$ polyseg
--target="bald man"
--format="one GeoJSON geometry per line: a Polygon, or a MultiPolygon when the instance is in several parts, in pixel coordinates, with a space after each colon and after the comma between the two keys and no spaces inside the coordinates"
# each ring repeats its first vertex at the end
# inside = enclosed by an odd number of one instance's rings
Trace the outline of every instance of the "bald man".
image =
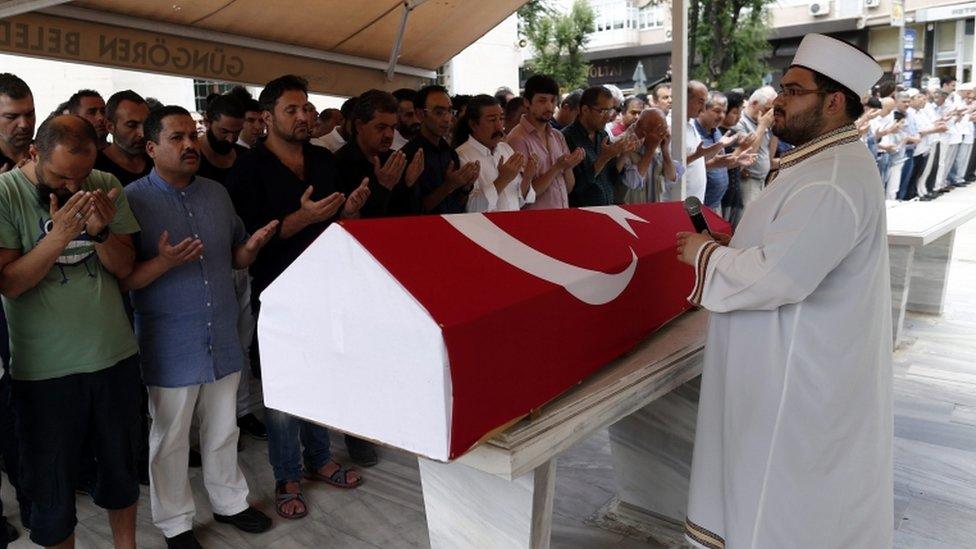
{"type": "Polygon", "coordinates": [[[131,273],[134,261],[132,234],[140,231],[116,177],[93,169],[98,138],[93,125],[76,115],[59,115],[43,122],[31,147],[29,162],[0,175],[0,291],[10,327],[12,394],[20,446],[22,482],[27,492],[35,496],[31,513],[31,542],[47,547],[69,548],[74,546],[76,476],[83,448],[89,445],[98,467],[93,497],[95,504],[107,510],[116,549],[135,549],[136,504],[140,495],[135,450],[138,446],[141,384],[136,341],[124,309],[118,281],[131,273]]]}
{"type": "Polygon", "coordinates": [[[621,184],[615,189],[616,203],[634,204],[654,202],[660,194],[661,186],[654,184],[662,178],[672,183],[676,180],[675,164],[671,161],[669,144],[670,136],[665,113],[657,108],[650,108],[643,111],[635,122],[622,134],[615,139],[622,139],[628,137],[636,138],[639,142],[637,149],[619,157],[616,165],[621,174],[621,184]]]}

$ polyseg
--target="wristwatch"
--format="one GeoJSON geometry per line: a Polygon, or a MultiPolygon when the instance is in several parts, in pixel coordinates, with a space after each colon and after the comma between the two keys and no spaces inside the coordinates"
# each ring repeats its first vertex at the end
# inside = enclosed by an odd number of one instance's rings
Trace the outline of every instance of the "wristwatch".
{"type": "Polygon", "coordinates": [[[106,226],[98,233],[94,235],[89,235],[91,240],[96,243],[103,243],[109,238],[110,232],[108,226],[106,226]]]}

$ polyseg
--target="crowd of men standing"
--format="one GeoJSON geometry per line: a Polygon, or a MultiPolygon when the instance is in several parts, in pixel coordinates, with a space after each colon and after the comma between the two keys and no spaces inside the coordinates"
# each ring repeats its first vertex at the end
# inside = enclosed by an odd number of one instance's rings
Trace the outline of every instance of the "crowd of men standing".
{"type": "MultiPolygon", "coordinates": [[[[671,87],[662,83],[650,93],[626,97],[610,86],[561,93],[555,80],[540,74],[528,79],[521,97],[504,88],[494,95],[454,96],[436,85],[390,93],[373,89],[318,114],[302,78],[288,74],[267,83],[256,100],[243,88],[209,98],[201,128],[193,113],[123,90],[105,98],[90,89],[76,93],[37,127],[32,91],[21,78],[0,73],[0,289],[9,337],[0,335],[0,452],[32,542],[48,547],[74,547],[76,492],[88,493],[108,513],[116,548],[135,547],[135,516],[140,482],[149,485],[152,518],[171,548],[201,547],[193,532],[194,507],[187,467],[200,466],[215,519],[254,534],[269,529],[273,521],[248,503],[248,484],[238,465],[239,431],[268,440],[268,455],[275,479],[275,511],[284,519],[300,519],[310,512],[301,488],[304,479],[352,489],[364,482],[359,470],[334,460],[328,429],[274,410],[263,410],[263,423],[250,407],[252,378],[261,374],[255,326],[262,292],[332,223],[340,219],[629,204],[679,199],[679,176],[686,174],[687,191],[734,223],[762,190],[784,147],[770,132],[777,93],[771,88],[720,93],[692,80],[682,122],[687,128],[686,164],[670,158],[671,87]]],[[[947,82],[940,91],[895,90],[857,123],[869,148],[874,146],[889,198],[930,197],[969,180],[973,171],[973,91],[947,82]]],[[[350,457],[362,468],[377,463],[372,444],[346,436],[350,457]]],[[[0,542],[18,536],[15,528],[3,520],[0,542]]]]}

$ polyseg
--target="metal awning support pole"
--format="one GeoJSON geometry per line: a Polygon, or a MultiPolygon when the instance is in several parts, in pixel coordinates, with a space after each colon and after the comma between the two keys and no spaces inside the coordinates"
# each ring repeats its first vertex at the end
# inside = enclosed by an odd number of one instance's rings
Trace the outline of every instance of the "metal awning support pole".
{"type": "Polygon", "coordinates": [[[392,48],[388,67],[386,73],[387,81],[392,81],[397,66],[397,62],[400,54],[409,16],[411,12],[427,0],[405,0],[403,4],[402,16],[396,38],[392,48]]]}
{"type": "MultiPolygon", "coordinates": [[[[688,23],[687,0],[672,0],[672,46],[671,61],[672,83],[671,132],[672,158],[677,159],[687,168],[687,160],[685,149],[687,121],[686,116],[688,77],[688,23]]],[[[686,168],[680,182],[680,200],[686,199],[686,178],[687,170],[686,168]]]]}
{"type": "Polygon", "coordinates": [[[19,15],[42,9],[48,8],[69,2],[71,0],[10,0],[0,3],[0,19],[19,15]]]}

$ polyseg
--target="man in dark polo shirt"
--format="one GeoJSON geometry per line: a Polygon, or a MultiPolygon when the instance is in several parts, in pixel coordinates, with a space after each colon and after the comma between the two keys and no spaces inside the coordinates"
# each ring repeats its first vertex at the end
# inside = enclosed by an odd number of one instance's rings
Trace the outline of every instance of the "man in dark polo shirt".
{"type": "MultiPolygon", "coordinates": [[[[267,139],[238,160],[228,177],[226,183],[237,211],[250,233],[274,220],[279,220],[279,232],[266,245],[250,268],[253,281],[253,302],[259,315],[259,294],[280,274],[334,221],[342,217],[356,217],[369,195],[368,185],[361,185],[346,198],[339,190],[335,159],[328,150],[308,143],[308,123],[303,109],[308,100],[306,80],[293,75],[286,75],[267,83],[259,98],[268,131],[267,139]]],[[[301,490],[300,481],[302,477],[348,488],[356,487],[363,481],[357,471],[344,467],[332,459],[328,429],[269,408],[266,414],[269,456],[276,482],[276,512],[285,519],[297,519],[306,516],[309,511],[301,490]]]]}
{"type": "Polygon", "coordinates": [[[152,161],[145,152],[145,139],[143,129],[143,124],[149,113],[149,108],[143,97],[131,90],[125,90],[113,94],[106,104],[107,129],[114,139],[108,147],[99,150],[94,169],[110,173],[116,176],[123,186],[147,175],[152,170],[152,161]]]}
{"type": "Polygon", "coordinates": [[[613,114],[613,97],[610,91],[600,85],[584,90],[580,100],[580,112],[577,120],[562,131],[570,151],[575,152],[578,148],[585,151],[584,159],[574,168],[575,183],[569,195],[569,207],[586,207],[611,205],[614,201],[614,186],[620,178],[615,161],[620,155],[635,150],[637,143],[630,135],[611,144],[604,128],[613,114]]]}
{"type": "Polygon", "coordinates": [[[415,106],[419,111],[421,119],[420,135],[408,142],[401,150],[411,160],[419,149],[424,153],[424,169],[417,182],[415,191],[420,202],[420,213],[445,214],[462,213],[466,211],[467,195],[471,190],[479,172],[477,161],[461,166],[458,155],[446,140],[450,134],[454,117],[450,95],[443,86],[431,85],[420,89],[416,94],[415,106]]]}
{"type": "Polygon", "coordinates": [[[341,190],[348,193],[360,185],[365,178],[369,181],[370,196],[361,212],[361,217],[379,217],[408,214],[418,210],[413,187],[424,168],[424,151],[420,148],[409,160],[402,151],[391,151],[397,119],[398,101],[392,94],[378,90],[370,90],[360,96],[353,111],[353,119],[351,140],[336,153],[341,190]]]}

